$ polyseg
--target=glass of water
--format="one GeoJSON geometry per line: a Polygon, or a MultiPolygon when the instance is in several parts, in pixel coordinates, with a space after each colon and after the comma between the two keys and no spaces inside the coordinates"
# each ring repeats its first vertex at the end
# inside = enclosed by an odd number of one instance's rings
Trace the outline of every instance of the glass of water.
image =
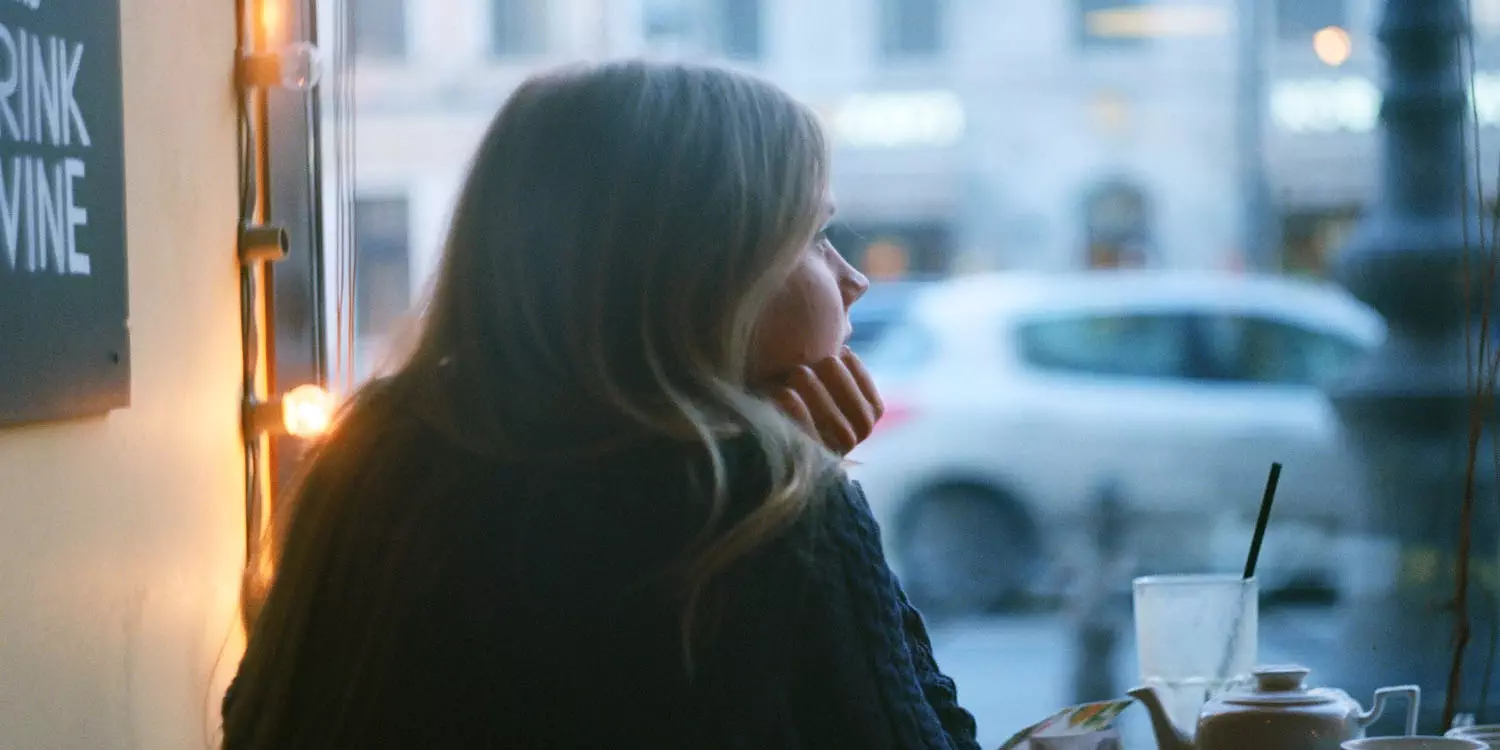
{"type": "Polygon", "coordinates": [[[1228,683],[1248,675],[1257,660],[1258,618],[1258,586],[1256,580],[1232,575],[1162,575],[1134,579],[1134,619],[1141,684],[1155,688],[1165,708],[1177,726],[1190,735],[1195,731],[1198,715],[1205,703],[1228,683]]]}

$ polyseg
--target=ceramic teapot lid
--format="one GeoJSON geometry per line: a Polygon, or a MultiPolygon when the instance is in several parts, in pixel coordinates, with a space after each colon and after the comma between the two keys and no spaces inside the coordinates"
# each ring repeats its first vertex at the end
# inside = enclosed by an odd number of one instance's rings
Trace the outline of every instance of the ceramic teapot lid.
{"type": "Polygon", "coordinates": [[[1229,704],[1259,706],[1300,706],[1324,704],[1334,701],[1334,697],[1324,691],[1308,690],[1303,683],[1311,671],[1299,665],[1271,665],[1254,668],[1251,673],[1252,683],[1224,695],[1222,700],[1229,704]]]}

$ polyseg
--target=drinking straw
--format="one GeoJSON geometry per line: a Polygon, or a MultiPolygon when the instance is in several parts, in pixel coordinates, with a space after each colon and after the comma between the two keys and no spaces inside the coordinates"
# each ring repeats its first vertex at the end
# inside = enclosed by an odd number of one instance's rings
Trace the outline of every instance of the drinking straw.
{"type": "Polygon", "coordinates": [[[1247,580],[1253,578],[1278,484],[1282,467],[1281,463],[1272,463],[1265,488],[1244,571],[1243,578],[1247,580]]]}
{"type": "MultiPolygon", "coordinates": [[[[1281,463],[1273,463],[1270,469],[1242,578],[1246,583],[1253,578],[1276,492],[1282,467],[1281,463]]],[[[1239,636],[1241,622],[1244,612],[1244,603],[1242,597],[1236,605],[1235,615],[1232,621],[1228,641],[1219,666],[1217,677],[1220,682],[1231,679],[1233,675],[1228,674],[1239,636]]]]}

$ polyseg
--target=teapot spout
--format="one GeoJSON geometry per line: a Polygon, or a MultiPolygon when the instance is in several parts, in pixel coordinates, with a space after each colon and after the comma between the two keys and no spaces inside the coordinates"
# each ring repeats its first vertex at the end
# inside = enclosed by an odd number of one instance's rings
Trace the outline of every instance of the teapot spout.
{"type": "Polygon", "coordinates": [[[1183,732],[1172,723],[1155,689],[1146,685],[1127,691],[1129,695],[1139,701],[1149,713],[1153,732],[1160,750],[1194,750],[1193,744],[1183,732]]]}

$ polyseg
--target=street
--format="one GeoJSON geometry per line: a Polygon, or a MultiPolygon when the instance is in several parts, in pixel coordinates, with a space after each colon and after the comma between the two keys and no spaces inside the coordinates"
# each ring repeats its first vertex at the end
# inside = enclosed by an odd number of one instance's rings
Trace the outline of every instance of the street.
{"type": "MultiPolygon", "coordinates": [[[[981,748],[995,749],[1017,730],[1046,717],[1072,701],[1070,682],[1073,671],[1074,637],[1065,618],[1057,615],[1027,615],[932,623],[931,632],[935,653],[942,670],[956,681],[961,704],[976,716],[981,748]]],[[[1296,608],[1261,613],[1258,663],[1298,663],[1313,669],[1310,684],[1319,685],[1320,656],[1329,652],[1336,636],[1334,608],[1296,608]]],[[[1115,663],[1118,696],[1136,684],[1137,674],[1132,631],[1127,627],[1120,640],[1115,663]]],[[[1121,717],[1126,747],[1154,747],[1143,711],[1133,707],[1121,717]]]]}

